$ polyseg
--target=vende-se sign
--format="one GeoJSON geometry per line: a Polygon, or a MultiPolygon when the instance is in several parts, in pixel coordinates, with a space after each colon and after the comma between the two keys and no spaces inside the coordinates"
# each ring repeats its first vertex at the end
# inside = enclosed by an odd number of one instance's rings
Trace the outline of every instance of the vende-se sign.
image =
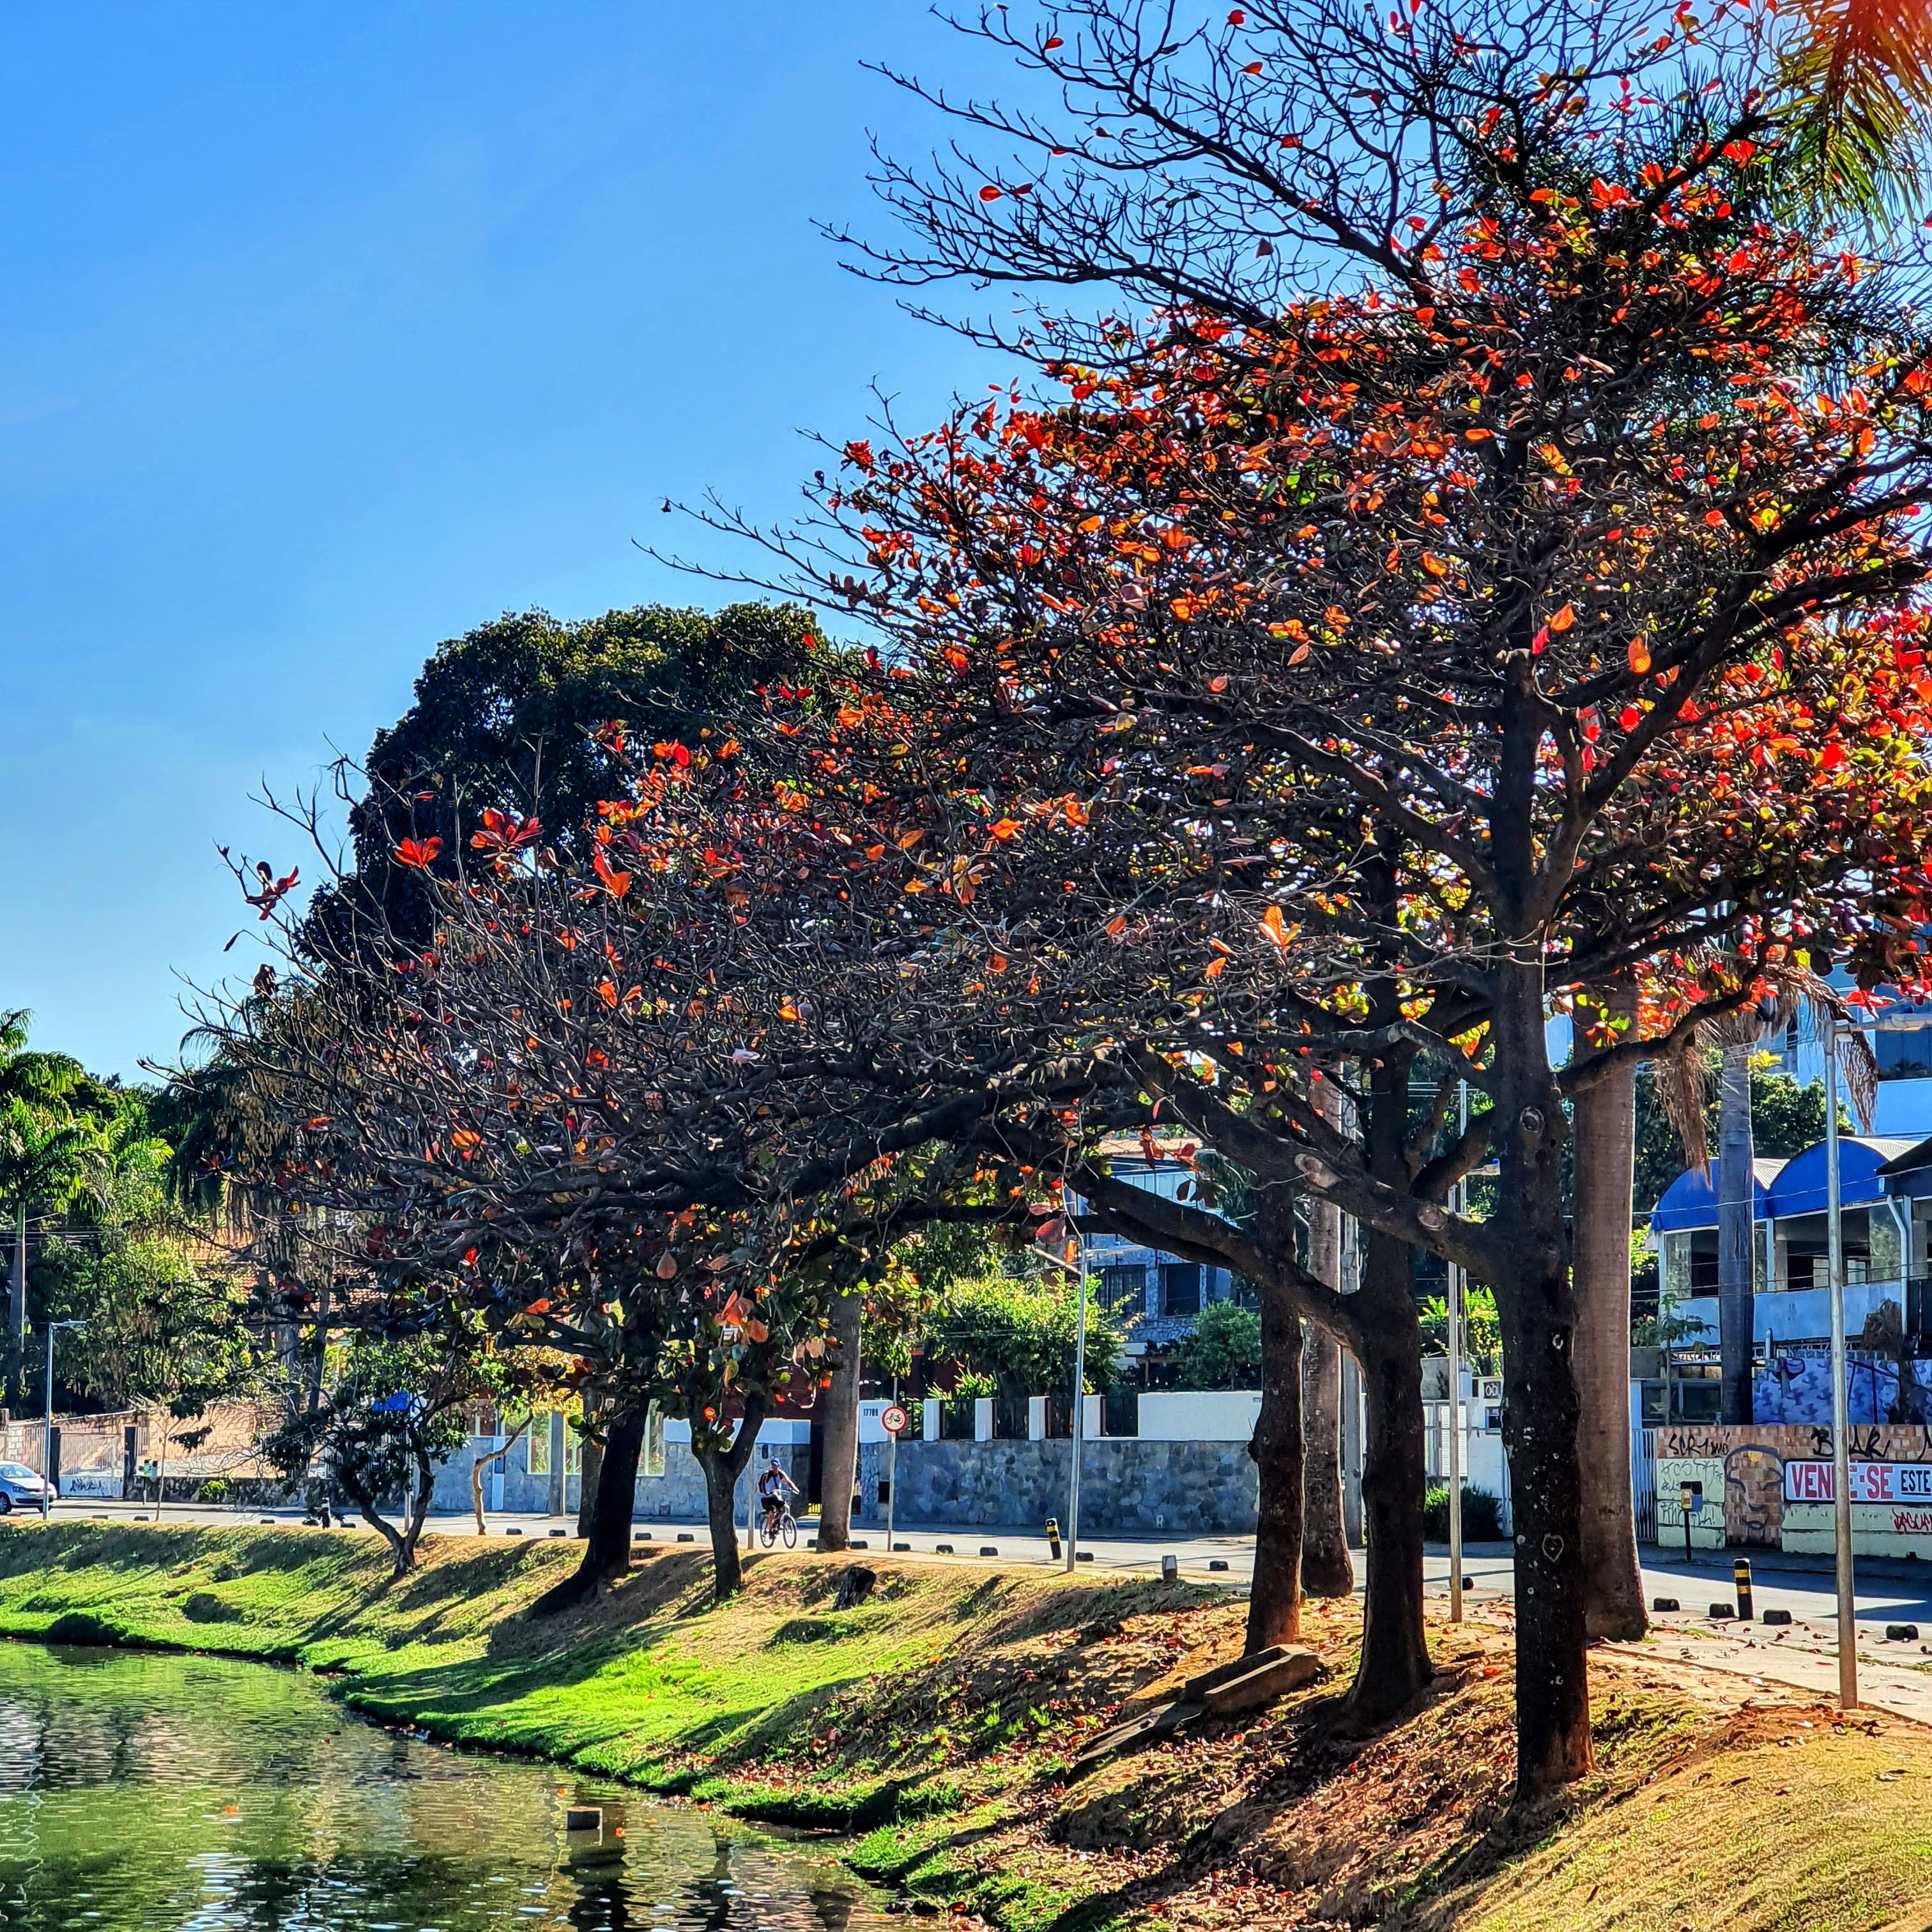
{"type": "MultiPolygon", "coordinates": [[[[1850,1465],[1851,1502],[1865,1504],[1932,1503],[1932,1463],[1904,1463],[1854,1460],[1850,1465]]],[[[1784,1463],[1785,1499],[1792,1502],[1830,1503],[1834,1502],[1834,1465],[1829,1461],[1792,1460],[1784,1463]]]]}

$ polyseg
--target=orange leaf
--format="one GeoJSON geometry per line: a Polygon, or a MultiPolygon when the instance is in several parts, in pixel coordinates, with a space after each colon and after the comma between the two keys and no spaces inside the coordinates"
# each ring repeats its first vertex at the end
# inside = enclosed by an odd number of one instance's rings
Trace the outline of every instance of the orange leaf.
{"type": "Polygon", "coordinates": [[[1124,915],[1117,915],[1105,926],[1104,930],[1107,936],[1117,938],[1124,932],[1127,922],[1124,915]]]}
{"type": "Polygon", "coordinates": [[[1225,957],[1217,956],[1210,961],[1204,969],[1204,977],[1211,980],[1216,978],[1224,971],[1227,962],[1225,957]]]}
{"type": "Polygon", "coordinates": [[[1640,636],[1631,640],[1628,649],[1628,660],[1630,670],[1636,675],[1642,676],[1649,673],[1652,661],[1646,640],[1640,636]]]}
{"type": "Polygon", "coordinates": [[[1278,946],[1285,947],[1292,936],[1279,905],[1270,905],[1259,922],[1260,929],[1264,936],[1278,946]]]}
{"type": "Polygon", "coordinates": [[[1552,634],[1560,634],[1571,628],[1576,619],[1573,605],[1567,604],[1548,620],[1548,628],[1552,634]]]}
{"type": "Polygon", "coordinates": [[[614,1009],[618,1005],[620,996],[614,983],[607,979],[600,982],[596,990],[607,1006],[614,1009]]]}

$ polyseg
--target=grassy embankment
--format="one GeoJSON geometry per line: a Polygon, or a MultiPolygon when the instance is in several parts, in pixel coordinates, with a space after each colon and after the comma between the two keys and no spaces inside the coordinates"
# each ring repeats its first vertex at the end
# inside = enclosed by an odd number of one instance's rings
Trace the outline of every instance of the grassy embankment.
{"type": "Polygon", "coordinates": [[[756,1818],[856,1830],[851,1862],[919,1908],[963,1904],[1018,1932],[1153,1920],[1176,1926],[1372,1924],[1424,1931],[1867,1932],[1932,1892],[1932,1734],[1888,1720],[1842,1726],[1822,1707],[1682,1664],[1606,1657],[1595,1672],[1600,1773],[1529,1826],[1504,1818],[1510,1766],[1509,1630],[1502,1616],[1436,1632],[1438,1687],[1400,1726],[1371,1739],[1337,1734],[1332,1694],[1351,1669],[1353,1612],[1316,1610],[1310,1630],[1329,1678],[1262,1716],[1220,1724],[1066,1784],[1064,1767],[1082,1737],[1238,1648],[1242,1606],[1190,1588],[954,1565],[872,1562],[877,1586],[853,1609],[833,1605],[847,1559],[797,1555],[754,1560],[742,1598],[722,1611],[708,1604],[702,1556],[662,1546],[601,1602],[563,1620],[533,1624],[518,1612],[576,1554],[568,1544],[433,1539],[418,1573],[395,1583],[372,1535],[269,1528],[172,1529],[85,1523],[0,1534],[0,1634],[219,1650],[338,1673],[352,1704],[482,1747],[526,1750],[756,1818]]]}

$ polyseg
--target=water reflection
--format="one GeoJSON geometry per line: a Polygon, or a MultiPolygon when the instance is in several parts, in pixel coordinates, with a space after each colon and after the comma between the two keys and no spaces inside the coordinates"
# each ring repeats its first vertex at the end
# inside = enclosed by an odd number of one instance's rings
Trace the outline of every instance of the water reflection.
{"type": "Polygon", "coordinates": [[[0,1642],[0,1927],[51,1932],[861,1932],[885,1924],[874,1900],[826,1857],[544,1766],[448,1750],[349,1719],[304,1675],[209,1659],[72,1651],[0,1642]],[[595,1829],[566,1831],[567,1805],[601,1808],[595,1829]]]}

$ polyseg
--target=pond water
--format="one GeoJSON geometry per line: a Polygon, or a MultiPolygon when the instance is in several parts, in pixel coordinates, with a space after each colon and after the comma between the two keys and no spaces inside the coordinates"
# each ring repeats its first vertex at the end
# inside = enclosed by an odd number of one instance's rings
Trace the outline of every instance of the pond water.
{"type": "Polygon", "coordinates": [[[875,1898],[813,1840],[778,1839],[540,1764],[448,1749],[383,1730],[345,1712],[304,1674],[214,1659],[0,1643],[0,1927],[54,1932],[552,1932],[552,1928],[702,1928],[712,1932],[860,1932],[886,1924],[875,1898]],[[566,1831],[566,1806],[602,1807],[602,1828],[566,1831]]]}

